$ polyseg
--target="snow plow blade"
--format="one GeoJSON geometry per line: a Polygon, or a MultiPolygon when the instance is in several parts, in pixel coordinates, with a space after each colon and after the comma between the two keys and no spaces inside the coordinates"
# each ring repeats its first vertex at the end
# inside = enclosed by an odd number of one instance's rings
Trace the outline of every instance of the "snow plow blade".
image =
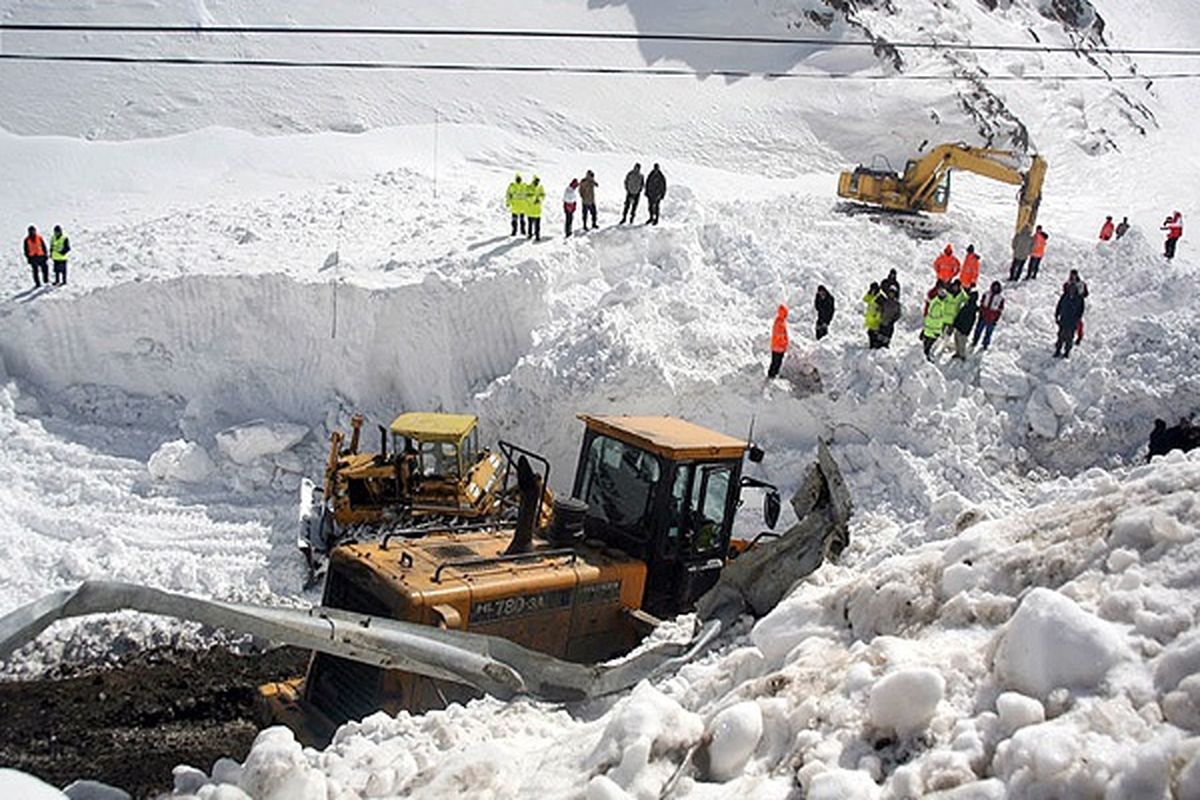
{"type": "Polygon", "coordinates": [[[715,620],[702,625],[690,642],[660,644],[618,664],[587,665],[564,661],[520,646],[502,638],[374,617],[323,607],[302,610],[213,601],[125,583],[88,580],[76,589],[54,593],[0,617],[0,661],[6,660],[57,620],[125,610],[175,617],[390,669],[398,669],[463,684],[503,699],[524,695],[553,702],[569,702],[616,693],[687,661],[713,641],[723,626],[715,620]]]}
{"type": "Polygon", "coordinates": [[[835,562],[849,540],[848,522],[853,509],[850,496],[840,471],[825,442],[818,443],[818,457],[791,500],[798,521],[781,535],[761,534],[747,550],[726,564],[716,585],[697,601],[697,613],[701,619],[721,619],[727,624],[746,611],[758,616],[764,616],[783,599],[797,582],[815,571],[827,559],[835,562]]]}

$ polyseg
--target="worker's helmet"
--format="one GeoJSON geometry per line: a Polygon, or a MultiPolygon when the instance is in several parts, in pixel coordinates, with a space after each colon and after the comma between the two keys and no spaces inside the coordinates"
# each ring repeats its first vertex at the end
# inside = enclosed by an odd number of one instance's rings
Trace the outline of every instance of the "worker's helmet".
{"type": "Polygon", "coordinates": [[[943,251],[947,255],[953,255],[953,247],[951,243],[948,243],[943,251]]]}
{"type": "Polygon", "coordinates": [[[28,235],[32,235],[36,234],[36,230],[35,226],[31,225],[28,228],[28,235]]]}

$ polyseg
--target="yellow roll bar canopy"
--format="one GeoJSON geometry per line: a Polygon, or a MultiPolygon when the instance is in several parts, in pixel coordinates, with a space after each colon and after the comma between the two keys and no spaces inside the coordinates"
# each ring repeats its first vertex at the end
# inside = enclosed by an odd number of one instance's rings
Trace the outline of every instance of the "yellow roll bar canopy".
{"type": "Polygon", "coordinates": [[[407,412],[398,416],[390,425],[390,431],[394,434],[425,442],[438,442],[459,443],[475,429],[479,421],[475,415],[432,412],[407,412]]]}
{"type": "Polygon", "coordinates": [[[578,414],[579,418],[591,429],[671,460],[708,459],[741,459],[747,448],[747,442],[678,418],[667,416],[639,416],[578,414]]]}

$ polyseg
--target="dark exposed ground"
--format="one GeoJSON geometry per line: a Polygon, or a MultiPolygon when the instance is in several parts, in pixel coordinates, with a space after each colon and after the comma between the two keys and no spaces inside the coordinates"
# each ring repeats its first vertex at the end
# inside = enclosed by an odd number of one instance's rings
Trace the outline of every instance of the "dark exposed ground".
{"type": "Polygon", "coordinates": [[[153,797],[172,788],[172,767],[184,763],[207,770],[221,755],[243,760],[258,730],[252,707],[258,683],[302,675],[307,662],[307,652],[286,648],[240,657],[221,647],[199,652],[156,650],[134,655],[117,667],[56,679],[0,683],[0,765],[21,769],[61,788],[76,779],[95,779],[124,789],[137,798],[153,797]]]}

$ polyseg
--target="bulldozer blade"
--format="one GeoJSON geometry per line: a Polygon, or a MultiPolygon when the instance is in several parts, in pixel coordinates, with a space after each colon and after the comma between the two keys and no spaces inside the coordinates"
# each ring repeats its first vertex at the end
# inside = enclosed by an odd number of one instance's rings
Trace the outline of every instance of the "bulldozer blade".
{"type": "Polygon", "coordinates": [[[747,610],[757,616],[763,616],[776,606],[800,580],[814,572],[826,559],[835,560],[849,541],[848,524],[852,509],[849,493],[840,471],[825,442],[818,443],[818,458],[791,499],[798,521],[779,537],[761,538],[754,545],[726,565],[716,585],[697,602],[697,615],[703,619],[720,619],[727,625],[747,610]]]}
{"type": "Polygon", "coordinates": [[[689,642],[659,644],[619,663],[590,665],[568,662],[525,648],[503,638],[375,617],[323,607],[307,609],[277,608],[215,601],[119,582],[87,581],[74,590],[56,592],[0,617],[0,661],[6,660],[57,620],[125,610],[175,617],[389,669],[398,669],[463,684],[503,699],[523,695],[554,702],[578,701],[622,691],[691,659],[715,639],[723,625],[715,621],[703,624],[689,642]]]}

